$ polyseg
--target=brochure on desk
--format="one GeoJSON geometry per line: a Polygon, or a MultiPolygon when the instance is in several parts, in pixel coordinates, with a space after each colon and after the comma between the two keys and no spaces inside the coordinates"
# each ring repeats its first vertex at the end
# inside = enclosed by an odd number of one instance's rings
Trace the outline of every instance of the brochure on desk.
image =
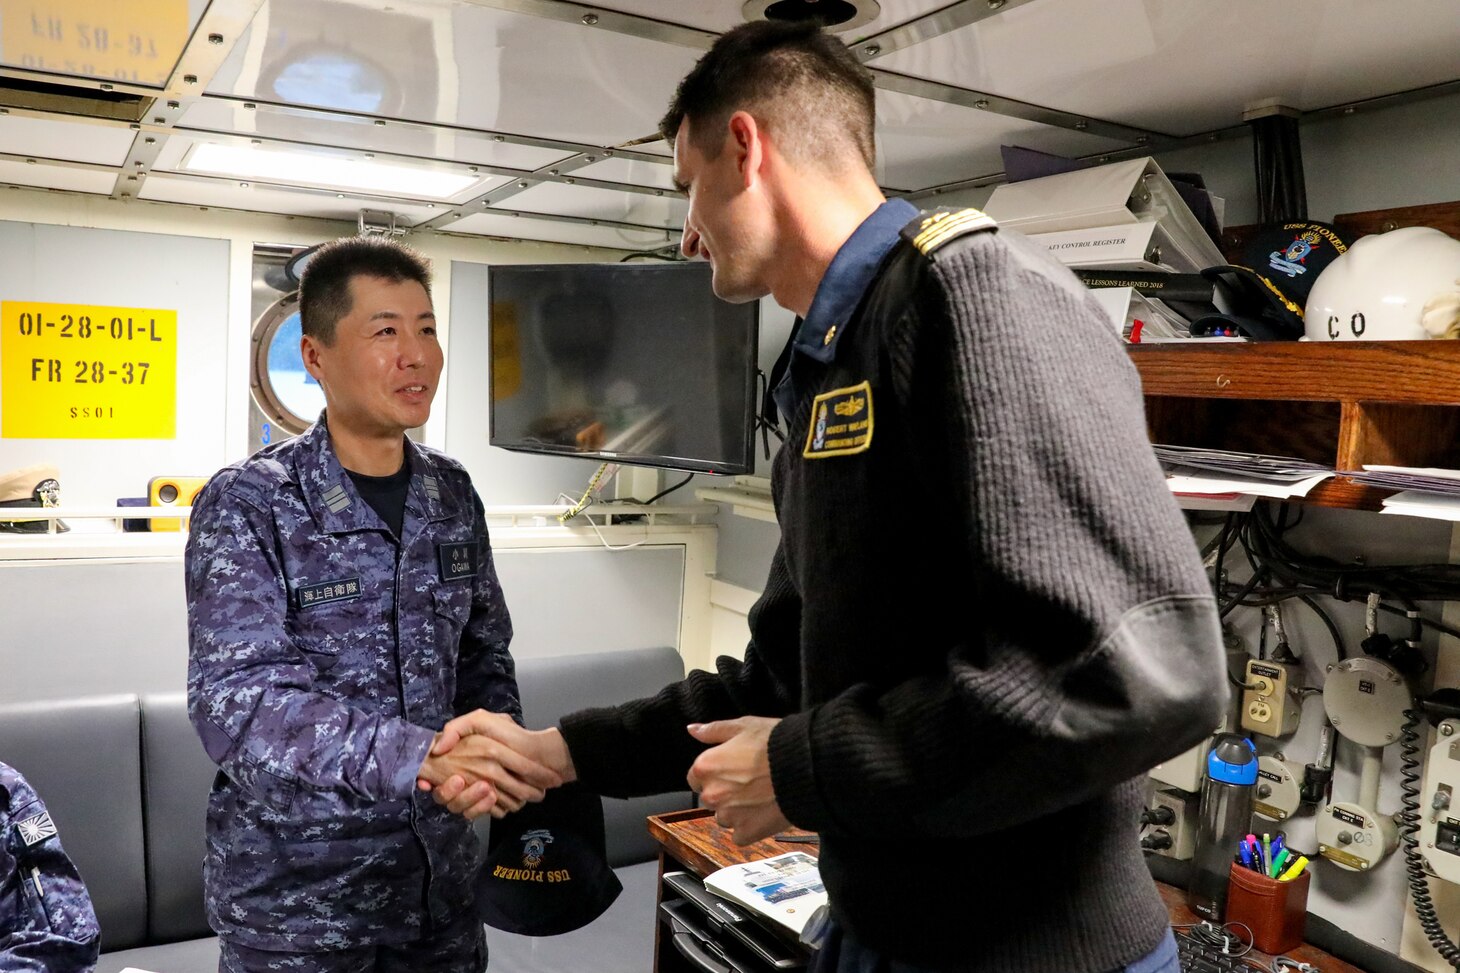
{"type": "Polygon", "coordinates": [[[821,879],[816,858],[803,852],[793,852],[769,858],[728,866],[712,873],[703,880],[709,890],[770,919],[798,936],[812,914],[827,901],[827,893],[821,879]]]}

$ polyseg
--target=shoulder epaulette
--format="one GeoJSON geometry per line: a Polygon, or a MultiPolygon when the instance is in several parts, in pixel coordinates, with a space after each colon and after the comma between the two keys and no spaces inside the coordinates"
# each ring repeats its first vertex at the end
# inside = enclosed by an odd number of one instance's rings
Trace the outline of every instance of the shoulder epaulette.
{"type": "Polygon", "coordinates": [[[967,234],[997,228],[997,222],[980,210],[972,208],[958,209],[943,209],[921,214],[901,230],[901,235],[922,253],[928,255],[952,240],[967,234]]]}

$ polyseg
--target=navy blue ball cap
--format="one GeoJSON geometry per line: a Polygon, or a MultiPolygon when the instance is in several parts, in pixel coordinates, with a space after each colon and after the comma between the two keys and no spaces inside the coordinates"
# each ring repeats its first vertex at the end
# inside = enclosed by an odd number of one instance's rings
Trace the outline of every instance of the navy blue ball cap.
{"type": "Polygon", "coordinates": [[[574,783],[549,790],[542,802],[528,804],[519,811],[491,823],[486,859],[474,885],[477,916],[486,924],[504,931],[535,937],[554,936],[574,931],[600,917],[623,891],[619,879],[607,863],[602,798],[574,783]]]}
{"type": "Polygon", "coordinates": [[[1234,264],[1206,268],[1201,274],[1217,284],[1230,308],[1230,320],[1249,336],[1261,340],[1296,340],[1305,334],[1303,314],[1309,293],[1318,274],[1349,248],[1331,225],[1311,220],[1261,225],[1249,236],[1234,264]]]}

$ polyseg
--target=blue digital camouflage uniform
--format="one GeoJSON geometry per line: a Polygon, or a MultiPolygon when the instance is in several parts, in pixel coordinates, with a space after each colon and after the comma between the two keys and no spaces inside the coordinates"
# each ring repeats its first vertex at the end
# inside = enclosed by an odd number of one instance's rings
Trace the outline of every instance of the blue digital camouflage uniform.
{"type": "Polygon", "coordinates": [[[93,970],[99,954],[99,928],[90,898],[81,877],[63,849],[57,831],[43,802],[18,771],[0,762],[0,971],[7,973],[68,973],[93,970]]]}
{"type": "Polygon", "coordinates": [[[435,731],[454,716],[480,707],[522,718],[510,652],[511,625],[491,556],[483,508],[464,468],[441,453],[406,442],[411,474],[400,546],[356,489],[334,454],[323,418],[302,436],[268,448],[214,476],[194,505],[185,563],[189,619],[189,705],[191,717],[209,755],[220,767],[209,801],[205,885],[209,922],[224,939],[259,951],[316,952],[415,941],[444,929],[471,907],[471,882],[481,851],[469,824],[414,788],[435,731]]]}

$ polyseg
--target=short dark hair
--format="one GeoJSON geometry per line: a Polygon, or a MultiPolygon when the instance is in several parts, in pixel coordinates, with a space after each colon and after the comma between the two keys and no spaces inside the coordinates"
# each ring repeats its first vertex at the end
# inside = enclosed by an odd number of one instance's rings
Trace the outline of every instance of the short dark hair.
{"type": "Polygon", "coordinates": [[[299,292],[299,309],[302,333],[316,338],[326,345],[333,344],[337,323],[352,311],[351,280],[360,276],[381,278],[393,282],[416,281],[429,293],[431,280],[430,270],[424,259],[412,248],[386,238],[357,236],[332,241],[320,247],[308,258],[301,276],[299,292]]]}
{"type": "Polygon", "coordinates": [[[693,118],[692,139],[708,158],[716,158],[723,143],[723,125],[734,112],[745,109],[777,136],[782,151],[803,163],[839,160],[848,148],[859,153],[870,171],[875,165],[875,93],[872,75],[841,42],[811,21],[758,21],[739,26],[723,34],[680,83],[659,130],[671,146],[685,118],[693,118]]]}

